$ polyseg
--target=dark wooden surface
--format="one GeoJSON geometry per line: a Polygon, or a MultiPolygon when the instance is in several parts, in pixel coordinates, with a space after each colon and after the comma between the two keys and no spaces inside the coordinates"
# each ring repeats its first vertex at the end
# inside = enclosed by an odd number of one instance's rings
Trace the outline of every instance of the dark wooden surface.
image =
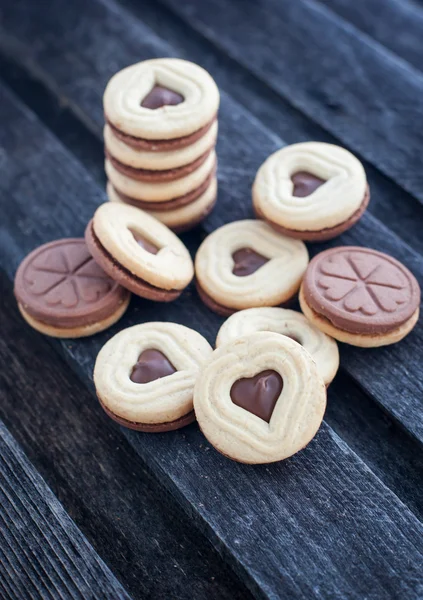
{"type": "MultiPolygon", "coordinates": [[[[387,20],[384,27],[366,19],[363,0],[344,15],[341,0],[260,1],[161,2],[52,0],[41,9],[36,2],[3,2],[0,26],[0,155],[1,181],[0,264],[3,276],[1,360],[12,366],[2,374],[1,417],[94,547],[133,597],[248,598],[250,594],[272,598],[419,598],[422,594],[422,397],[422,326],[397,347],[368,351],[342,347],[342,370],[329,391],[329,406],[323,427],[308,449],[279,466],[249,468],[226,461],[207,445],[195,425],[173,434],[150,436],[119,430],[101,414],[92,391],[91,374],[96,352],[113,333],[128,324],[154,319],[174,320],[199,329],[212,343],[221,320],[202,306],[191,288],[172,306],[158,306],[134,298],[127,316],[108,333],[71,343],[50,341],[29,330],[18,316],[11,295],[12,276],[21,258],[37,244],[65,235],[81,235],[96,205],[105,200],[101,137],[102,118],[101,95],[110,75],[127,64],[153,56],[173,55],[195,60],[209,69],[222,89],[219,144],[219,206],[203,227],[183,237],[193,253],[205,234],[226,221],[251,215],[250,190],[256,169],[268,154],[285,143],[317,138],[348,146],[364,159],[372,191],[370,210],[357,227],[331,244],[351,243],[379,248],[406,262],[423,284],[423,215],[420,159],[422,79],[407,52],[418,44],[396,42],[392,49],[386,40],[390,15],[422,10],[409,2],[386,1],[387,20]]],[[[409,32],[418,40],[417,18],[409,32]]]]}
{"type": "Polygon", "coordinates": [[[0,421],[0,533],[1,537],[0,554],[0,597],[5,600],[9,598],[67,598],[124,600],[129,598],[121,585],[92,548],[66,513],[63,508],[25,457],[15,441],[0,421]]]}

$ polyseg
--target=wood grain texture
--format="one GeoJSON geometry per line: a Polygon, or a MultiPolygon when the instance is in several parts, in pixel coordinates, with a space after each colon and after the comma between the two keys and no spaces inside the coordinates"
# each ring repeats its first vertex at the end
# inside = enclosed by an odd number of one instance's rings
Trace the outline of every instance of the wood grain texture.
{"type": "MultiPolygon", "coordinates": [[[[205,441],[195,424],[178,432],[152,436],[126,431],[125,435],[154,473],[179,500],[185,509],[242,576],[251,590],[260,597],[278,598],[282,595],[292,598],[314,597],[361,598],[371,589],[374,598],[417,597],[421,589],[422,525],[408,508],[390,491],[327,425],[323,425],[317,437],[305,451],[281,464],[252,468],[234,463],[217,454],[205,441]]],[[[0,182],[0,195],[5,217],[0,226],[0,261],[10,279],[23,255],[40,242],[60,236],[80,234],[95,205],[105,197],[80,165],[14,97],[1,89],[2,123],[0,138],[5,176],[0,182]],[[37,202],[30,202],[36,193],[37,202]]],[[[92,338],[77,341],[52,343],[86,383],[91,376],[94,359],[99,348],[118,328],[152,318],[174,320],[195,327],[211,340],[221,321],[205,309],[188,290],[179,301],[165,308],[136,298],[119,326],[92,338]]]]}
{"type": "Polygon", "coordinates": [[[423,79],[420,74],[317,2],[310,0],[264,0],[259,3],[238,0],[228,3],[224,0],[216,0],[211,10],[209,5],[191,0],[182,3],[177,0],[164,0],[165,4],[186,18],[189,23],[251,71],[267,85],[277,92],[355,151],[422,201],[423,197],[418,155],[423,139],[413,124],[423,119],[423,79]]]}
{"type": "MultiPolygon", "coordinates": [[[[198,62],[211,72],[220,86],[272,131],[276,133],[288,144],[301,141],[316,140],[343,145],[343,141],[337,138],[289,103],[289,98],[285,98],[274,91],[245,67],[227,55],[218,45],[214,44],[198,31],[194,31],[183,17],[183,13],[177,14],[179,4],[175,4],[174,8],[160,4],[154,0],[143,0],[142,5],[135,0],[119,0],[124,6],[173,46],[181,57],[198,62]]],[[[391,179],[385,176],[362,156],[358,156],[364,163],[371,190],[372,199],[368,210],[416,250],[423,255],[423,238],[420,224],[423,220],[423,205],[391,179]]]]}
{"type": "Polygon", "coordinates": [[[0,270],[2,298],[1,311],[0,363],[9,367],[0,372],[0,417],[71,516],[134,599],[155,598],[210,600],[248,600],[250,594],[169,495],[145,469],[145,465],[121,433],[106,416],[96,401],[52,348],[49,340],[27,327],[18,311],[11,287],[4,273],[0,270]]]}
{"type": "MultiPolygon", "coordinates": [[[[29,9],[25,14],[26,21],[16,23],[16,12],[7,10],[5,21],[8,27],[3,37],[27,65],[37,72],[49,89],[66,97],[69,104],[92,130],[100,135],[103,119],[101,98],[106,82],[115,71],[138,60],[161,55],[173,55],[175,50],[144,25],[110,1],[84,3],[84,19],[76,1],[71,4],[56,2],[48,13],[29,9]],[[21,28],[28,31],[29,41],[10,40],[10,31],[21,28]],[[32,40],[38,40],[36,56],[27,54],[32,40]],[[49,35],[43,37],[41,31],[48,31],[49,35]],[[59,15],[67,16],[59,20],[59,15]]],[[[251,199],[251,185],[258,167],[269,154],[285,143],[277,135],[261,125],[254,116],[223,92],[220,116],[220,134],[218,143],[219,167],[219,207],[206,222],[204,230],[209,231],[225,222],[252,216],[251,199]]],[[[419,440],[423,440],[423,406],[420,399],[423,395],[423,380],[419,377],[408,377],[407,372],[421,372],[418,348],[422,342],[423,329],[420,323],[411,335],[395,347],[376,351],[350,348],[344,350],[346,369],[369,394],[419,440]]],[[[405,263],[423,284],[423,269],[421,255],[412,250],[369,214],[366,214],[359,224],[348,233],[333,241],[330,245],[351,244],[366,245],[391,254],[405,263]]],[[[229,5],[225,14],[234,19],[238,1],[229,5]]],[[[329,245],[314,244],[311,252],[316,252],[329,245]]],[[[228,24],[222,24],[223,35],[228,24]]],[[[200,10],[198,5],[190,14],[200,10]]],[[[242,18],[237,27],[242,29],[242,18]]]]}
{"type": "MultiPolygon", "coordinates": [[[[418,485],[423,476],[423,457],[421,452],[416,451],[414,442],[362,391],[345,376],[339,374],[330,395],[326,421],[371,468],[374,472],[420,519],[423,515],[423,501],[418,485]],[[334,386],[338,391],[333,399],[334,386]],[[353,393],[345,392],[352,387],[353,393]]],[[[103,147],[101,141],[87,130],[67,106],[60,104],[57,98],[32,77],[30,73],[3,57],[0,63],[0,73],[24,101],[78,158],[101,185],[105,184],[103,147]]],[[[263,96],[258,93],[254,77],[250,76],[239,78],[240,67],[234,63],[231,68],[223,54],[218,61],[226,66],[216,72],[219,84],[229,90],[252,110],[257,110],[261,120],[269,122],[276,132],[280,131],[289,136],[299,135],[303,139],[317,135],[315,126],[299,113],[271,99],[267,93],[263,96]]],[[[216,60],[210,44],[205,44],[203,39],[185,26],[182,21],[174,18],[169,11],[157,10],[157,4],[144,0],[142,6],[142,18],[155,27],[160,26],[161,33],[177,47],[184,43],[182,56],[200,62],[207,67],[216,60]]],[[[398,213],[398,207],[404,208],[408,195],[369,166],[372,190],[376,187],[385,207],[388,193],[392,196],[389,206],[395,214],[395,225],[404,230],[404,221],[398,213]]],[[[125,563],[117,565],[116,560],[121,554],[114,554],[107,560],[117,569],[126,584],[128,575],[137,578],[136,569],[125,569],[125,563]]],[[[419,205],[414,201],[411,214],[417,235],[421,238],[421,227],[416,216],[416,209],[419,205]]],[[[12,432],[19,434],[19,424],[12,420],[10,424],[12,432]]],[[[407,222],[407,238],[415,240],[407,222]]],[[[173,563],[171,555],[163,559],[162,564],[173,563]]],[[[25,449],[26,435],[18,439],[25,449]]],[[[185,563],[182,570],[189,573],[189,564],[185,563]]],[[[116,479],[115,471],[110,467],[110,476],[116,479]]],[[[223,571],[213,566],[213,561],[209,559],[211,569],[223,571]]],[[[128,589],[135,595],[135,590],[127,582],[128,589]]],[[[144,489],[139,493],[145,498],[148,492],[144,489]]],[[[35,442],[39,436],[35,433],[30,439],[35,442]]],[[[168,541],[159,545],[166,550],[168,541]]],[[[154,489],[150,493],[154,507],[154,489]]],[[[100,522],[107,518],[107,514],[100,516],[100,522]]],[[[147,561],[149,554],[148,550],[142,562],[147,561]]],[[[90,519],[88,523],[95,523],[99,528],[98,522],[90,519]]],[[[125,525],[121,517],[122,533],[125,525]]],[[[154,540],[158,532],[154,532],[151,536],[154,540]]],[[[80,524],[78,516],[74,515],[75,520],[80,524]]],[[[192,234],[185,240],[191,242],[192,234]]],[[[81,440],[81,452],[85,442],[81,440]]],[[[197,569],[192,564],[191,571],[197,569]]],[[[326,141],[333,141],[326,136],[326,141]]],[[[181,536],[181,531],[174,535],[181,536]]]]}
{"type": "Polygon", "coordinates": [[[412,0],[369,0],[358,2],[351,2],[347,0],[318,0],[322,3],[363,32],[409,63],[418,70],[422,71],[423,48],[421,42],[423,27],[423,5],[416,3],[412,0]]]}
{"type": "Polygon", "coordinates": [[[0,597],[4,599],[57,598],[126,600],[129,596],[65,512],[62,506],[26,458],[1,421],[0,423],[0,533],[1,537],[0,564],[0,597]]]}

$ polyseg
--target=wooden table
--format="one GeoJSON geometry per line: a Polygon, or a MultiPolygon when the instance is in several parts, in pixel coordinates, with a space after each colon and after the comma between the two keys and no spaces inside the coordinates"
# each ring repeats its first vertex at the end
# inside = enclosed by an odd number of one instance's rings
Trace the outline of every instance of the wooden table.
{"type": "Polygon", "coordinates": [[[250,467],[230,462],[212,449],[194,424],[173,434],[145,435],[117,428],[102,412],[93,394],[92,369],[97,351],[112,334],[128,325],[154,319],[176,321],[200,330],[212,343],[222,320],[204,308],[191,287],[171,306],[158,306],[134,297],[127,315],[113,329],[89,339],[61,342],[45,338],[30,329],[19,316],[12,294],[13,277],[20,260],[37,245],[64,236],[81,236],[96,206],[106,200],[102,139],[102,93],[109,77],[123,66],[155,56],[179,56],[199,63],[211,72],[221,89],[218,207],[202,227],[182,237],[193,253],[205,235],[225,222],[251,216],[251,185],[257,168],[272,151],[288,143],[314,139],[345,145],[364,161],[373,196],[367,213],[353,230],[325,245],[311,245],[311,254],[338,244],[368,245],[403,260],[423,285],[423,44],[423,3],[419,0],[164,0],[96,0],[2,1],[0,28],[0,266],[1,286],[0,393],[0,598],[146,598],[243,599],[254,598],[415,599],[423,597],[422,456],[423,424],[422,321],[400,345],[374,350],[341,347],[342,368],[329,391],[327,416],[316,438],[305,451],[278,465],[250,467]]]}

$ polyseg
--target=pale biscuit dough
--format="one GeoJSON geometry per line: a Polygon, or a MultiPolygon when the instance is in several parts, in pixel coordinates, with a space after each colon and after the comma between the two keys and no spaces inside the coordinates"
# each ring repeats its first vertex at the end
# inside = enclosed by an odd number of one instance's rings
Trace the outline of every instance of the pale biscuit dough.
{"type": "Polygon", "coordinates": [[[188,175],[172,181],[160,182],[146,182],[133,179],[121,173],[113,166],[109,160],[105,160],[105,170],[108,178],[115,188],[123,194],[135,199],[151,202],[165,202],[187,194],[199,187],[210,174],[216,165],[216,152],[212,151],[202,165],[188,175]]]}
{"type": "Polygon", "coordinates": [[[323,332],[341,342],[349,344],[354,346],[367,348],[384,346],[396,343],[401,340],[412,331],[419,318],[419,309],[417,309],[411,317],[404,323],[391,331],[380,334],[355,334],[340,329],[336,327],[325,317],[314,311],[306,302],[302,288],[301,287],[299,298],[301,309],[309,321],[323,332]]]}
{"type": "Polygon", "coordinates": [[[306,245],[301,241],[290,238],[276,232],[264,222],[257,220],[244,220],[228,224],[216,230],[206,238],[199,248],[195,260],[195,270],[198,283],[208,296],[221,305],[238,310],[258,306],[272,306],[281,304],[292,298],[298,290],[309,261],[306,245]],[[237,250],[247,247],[270,259],[266,264],[250,275],[242,277],[232,274],[234,263],[232,256],[237,250]]]}
{"type": "Polygon", "coordinates": [[[131,422],[156,424],[170,422],[182,417],[193,410],[193,390],[195,382],[204,363],[212,355],[212,348],[199,333],[182,325],[171,323],[152,322],[133,326],[120,332],[108,341],[100,351],[97,357],[94,370],[94,381],[97,393],[102,403],[114,414],[131,422]],[[176,372],[166,377],[143,384],[137,384],[130,379],[131,372],[141,353],[148,349],[155,349],[163,353],[175,368],[176,372]]]}
{"type": "Polygon", "coordinates": [[[121,141],[113,132],[110,126],[106,125],[104,128],[104,138],[105,146],[112,156],[122,163],[137,169],[155,170],[159,171],[177,168],[190,164],[203,155],[215,145],[217,137],[218,125],[217,120],[211,127],[199,140],[188,146],[176,150],[164,152],[158,152],[137,150],[121,141]]]}
{"type": "MultiPolygon", "coordinates": [[[[192,202],[182,207],[164,211],[155,211],[147,210],[146,212],[172,229],[176,229],[181,228],[191,223],[197,224],[202,215],[208,215],[208,209],[215,201],[217,193],[217,179],[213,178],[210,184],[204,193],[198,198],[192,202]]],[[[108,182],[107,190],[108,197],[111,202],[116,202],[122,204],[126,204],[115,191],[112,185],[108,182]]]]}
{"type": "Polygon", "coordinates": [[[335,376],[339,366],[339,353],[337,344],[334,339],[322,332],[308,321],[304,315],[296,311],[277,307],[264,307],[260,308],[253,308],[238,312],[229,317],[219,330],[215,347],[219,347],[236,339],[257,331],[268,331],[292,337],[306,349],[313,358],[326,385],[329,385],[335,376]]]}
{"type": "Polygon", "coordinates": [[[33,317],[18,302],[18,307],[23,317],[30,326],[45,335],[58,338],[80,338],[90,336],[100,332],[110,327],[118,321],[126,311],[130,301],[130,295],[120,304],[120,305],[113,314],[106,318],[88,325],[70,328],[56,327],[43,322],[33,317]]]}
{"type": "Polygon", "coordinates": [[[152,140],[171,139],[186,136],[202,128],[214,118],[219,108],[219,91],[212,77],[200,66],[184,60],[172,58],[160,58],[141,62],[123,69],[112,77],[107,86],[103,97],[104,111],[108,120],[117,128],[125,133],[139,138],[152,140]],[[153,110],[140,106],[143,100],[155,85],[163,86],[184,96],[184,101],[178,105],[166,106],[153,110]]]}
{"type": "Polygon", "coordinates": [[[253,186],[253,203],[260,214],[270,221],[285,228],[300,231],[318,231],[336,226],[348,220],[360,207],[364,200],[367,188],[366,174],[360,161],[347,150],[338,146],[319,142],[306,142],[287,146],[271,155],[258,170],[253,186]],[[324,180],[324,184],[306,197],[293,197],[293,184],[290,176],[301,171],[308,172],[324,180]]]}
{"type": "Polygon", "coordinates": [[[140,209],[129,205],[107,202],[99,206],[94,215],[93,222],[94,233],[103,247],[116,261],[135,275],[154,286],[167,290],[182,290],[190,283],[194,273],[193,264],[188,250],[175,234],[159,221],[140,209]],[[160,248],[157,254],[150,253],[138,244],[130,230],[134,231],[160,248]]]}
{"type": "Polygon", "coordinates": [[[230,458],[245,463],[268,463],[285,459],[305,447],[315,435],[322,421],[326,405],[326,388],[315,363],[307,351],[291,339],[272,332],[255,332],[224,345],[215,350],[206,366],[202,370],[194,388],[194,410],[201,430],[215,448],[230,458]],[[269,369],[278,372],[283,380],[283,388],[275,407],[269,423],[233,403],[230,396],[231,386],[241,378],[250,377],[269,369]]]}

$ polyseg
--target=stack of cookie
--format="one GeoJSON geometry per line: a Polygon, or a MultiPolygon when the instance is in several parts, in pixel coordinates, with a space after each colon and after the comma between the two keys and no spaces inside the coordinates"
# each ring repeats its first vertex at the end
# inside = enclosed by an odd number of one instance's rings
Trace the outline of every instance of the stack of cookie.
{"type": "Polygon", "coordinates": [[[108,179],[107,189],[109,200],[133,205],[147,211],[175,231],[179,232],[187,230],[196,225],[209,214],[215,204],[217,191],[215,146],[217,135],[217,113],[219,105],[219,91],[213,79],[204,69],[190,62],[178,59],[163,58],[145,61],[126,68],[116,74],[107,85],[104,96],[105,127],[104,134],[106,161],[105,167],[108,179]]]}

